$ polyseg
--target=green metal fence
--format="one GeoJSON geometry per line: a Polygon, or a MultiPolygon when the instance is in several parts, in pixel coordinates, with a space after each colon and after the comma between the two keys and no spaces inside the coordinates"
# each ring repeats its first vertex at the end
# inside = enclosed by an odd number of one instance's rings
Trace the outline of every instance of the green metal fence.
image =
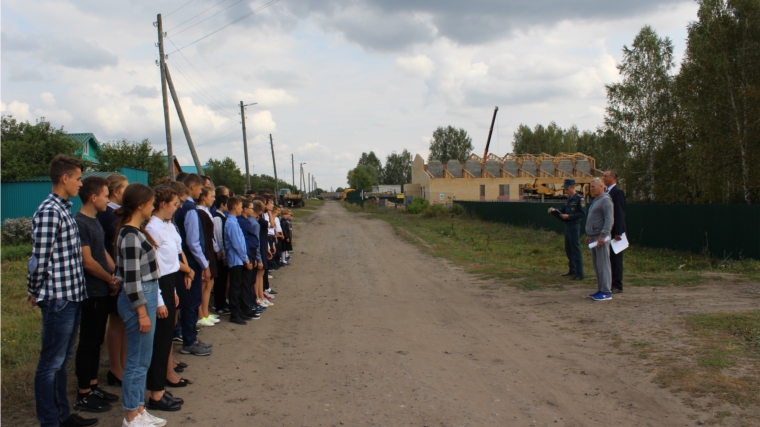
{"type": "MultiPolygon", "coordinates": [[[[707,251],[713,255],[723,257],[760,259],[760,205],[677,205],[655,204],[628,204],[626,211],[626,225],[628,238],[632,244],[649,247],[673,249],[701,253],[707,251]]],[[[486,221],[500,222],[521,226],[535,227],[562,232],[565,225],[547,212],[549,207],[559,208],[562,204],[541,203],[496,202],[456,201],[468,211],[474,213],[486,221]]],[[[582,233],[585,226],[585,218],[582,222],[582,233]]]]}
{"type": "Polygon", "coordinates": [[[363,192],[358,190],[357,191],[353,191],[348,193],[346,197],[346,202],[358,205],[362,207],[364,206],[364,203],[363,192]]]}

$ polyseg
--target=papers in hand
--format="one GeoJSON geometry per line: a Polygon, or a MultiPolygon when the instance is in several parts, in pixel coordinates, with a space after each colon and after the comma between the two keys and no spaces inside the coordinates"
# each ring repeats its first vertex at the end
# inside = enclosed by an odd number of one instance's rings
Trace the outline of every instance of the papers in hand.
{"type": "Polygon", "coordinates": [[[620,240],[613,240],[611,244],[611,247],[614,253],[617,254],[629,247],[629,243],[627,239],[627,237],[625,233],[623,233],[620,240]]]}
{"type": "MultiPolygon", "coordinates": [[[[598,240],[594,240],[587,246],[591,249],[595,248],[598,244],[598,240]]],[[[610,241],[612,239],[609,237],[610,236],[606,237],[604,241],[605,243],[610,241]]]]}
{"type": "Polygon", "coordinates": [[[555,209],[551,211],[551,215],[552,215],[558,219],[563,222],[566,222],[567,220],[563,218],[561,212],[559,212],[559,211],[555,209]]]}

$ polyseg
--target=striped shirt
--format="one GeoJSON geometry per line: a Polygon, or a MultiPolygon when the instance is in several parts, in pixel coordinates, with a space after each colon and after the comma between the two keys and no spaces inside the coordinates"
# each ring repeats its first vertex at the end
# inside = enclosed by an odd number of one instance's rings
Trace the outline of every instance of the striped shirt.
{"type": "Polygon", "coordinates": [[[124,226],[119,233],[116,249],[116,272],[115,277],[122,282],[124,291],[127,295],[133,309],[147,303],[142,286],[142,282],[156,281],[161,277],[157,260],[157,251],[147,238],[143,231],[131,226],[124,226]]]}
{"type": "Polygon", "coordinates": [[[34,213],[32,220],[32,255],[28,263],[28,274],[27,278],[28,294],[39,300],[62,299],[77,302],[87,299],[80,237],[77,225],[70,212],[72,202],[51,192],[34,213]]]}

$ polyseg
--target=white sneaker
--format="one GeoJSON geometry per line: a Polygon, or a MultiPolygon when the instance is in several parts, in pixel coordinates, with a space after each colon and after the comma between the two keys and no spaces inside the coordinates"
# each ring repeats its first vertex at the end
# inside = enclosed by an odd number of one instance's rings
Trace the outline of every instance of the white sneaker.
{"type": "Polygon", "coordinates": [[[214,326],[215,324],[215,323],[207,318],[204,318],[200,320],[200,325],[205,326],[214,326]]]}
{"type": "Polygon", "coordinates": [[[123,420],[122,427],[155,427],[153,423],[144,419],[143,419],[141,415],[138,415],[132,422],[128,422],[125,417],[123,420]]]}
{"type": "Polygon", "coordinates": [[[265,295],[270,298],[273,299],[275,298],[275,295],[273,295],[265,291],[264,294],[265,295]]]}
{"type": "Polygon", "coordinates": [[[273,276],[270,274],[268,274],[268,279],[273,279],[273,276]]]}
{"type": "Polygon", "coordinates": [[[144,410],[136,419],[140,418],[146,422],[148,426],[162,427],[168,423],[165,419],[159,418],[149,414],[147,410],[144,410]]]}
{"type": "Polygon", "coordinates": [[[215,314],[211,313],[210,313],[208,317],[209,319],[213,321],[214,320],[218,320],[219,318],[219,316],[215,314]]]}
{"type": "Polygon", "coordinates": [[[257,301],[260,306],[268,307],[268,306],[272,305],[270,302],[265,299],[261,299],[257,301]]]}
{"type": "Polygon", "coordinates": [[[210,314],[209,317],[207,319],[215,324],[220,322],[220,319],[216,318],[212,318],[210,314]]]}

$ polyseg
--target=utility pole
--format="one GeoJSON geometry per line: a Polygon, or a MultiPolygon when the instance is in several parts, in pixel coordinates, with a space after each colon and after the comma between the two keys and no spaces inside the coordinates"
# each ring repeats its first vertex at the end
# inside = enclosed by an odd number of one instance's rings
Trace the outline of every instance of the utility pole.
{"type": "Polygon", "coordinates": [[[173,151],[171,135],[169,110],[166,77],[165,72],[166,66],[165,62],[164,45],[163,41],[164,35],[162,25],[162,17],[160,13],[157,16],[158,44],[160,59],[159,63],[160,69],[161,83],[165,124],[165,128],[167,145],[167,151],[169,175],[170,179],[174,181],[175,177],[173,155],[173,151]]]}
{"type": "Polygon", "coordinates": [[[299,193],[303,194],[306,185],[305,184],[305,178],[303,166],[303,165],[307,163],[300,163],[300,167],[299,186],[299,193]]]}
{"type": "Polygon", "coordinates": [[[244,147],[245,164],[246,174],[246,191],[251,189],[250,179],[249,162],[248,150],[247,139],[247,134],[245,120],[245,107],[249,105],[254,105],[258,103],[244,104],[243,101],[240,101],[241,116],[242,122],[242,127],[244,147]]]}
{"type": "Polygon", "coordinates": [[[292,173],[292,185],[295,192],[295,188],[294,173],[294,156],[295,155],[291,154],[292,173]]]}
{"type": "Polygon", "coordinates": [[[307,197],[308,199],[311,192],[311,175],[309,172],[308,177],[308,182],[307,193],[307,197]]]}
{"type": "Polygon", "coordinates": [[[165,63],[165,73],[167,81],[175,106],[177,112],[192,156],[199,175],[203,175],[203,170],[196,151],[187,125],[181,107],[175,88],[172,81],[168,67],[165,63]]]}
{"type": "Polygon", "coordinates": [[[274,152],[272,135],[270,133],[270,145],[272,153],[273,166],[274,170],[275,186],[275,195],[276,199],[279,198],[279,187],[277,174],[276,167],[275,155],[274,152]]]}

